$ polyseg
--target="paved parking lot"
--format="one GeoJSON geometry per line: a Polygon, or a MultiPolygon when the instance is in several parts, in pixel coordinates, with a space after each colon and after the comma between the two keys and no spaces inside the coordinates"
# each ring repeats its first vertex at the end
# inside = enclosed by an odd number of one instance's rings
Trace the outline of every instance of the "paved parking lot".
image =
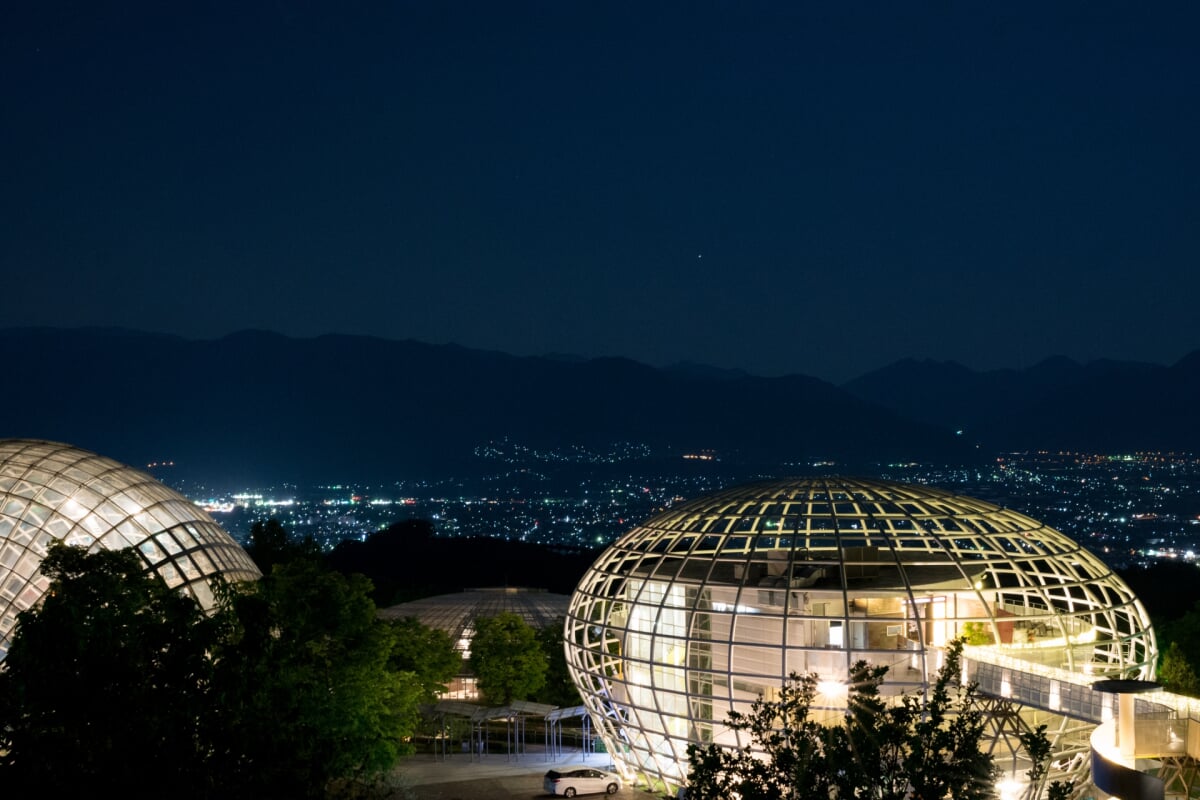
{"type": "MultiPolygon", "coordinates": [[[[542,788],[543,776],[547,770],[579,765],[607,768],[612,764],[605,754],[583,755],[576,753],[551,761],[539,752],[511,759],[503,755],[489,755],[476,760],[464,755],[453,755],[445,760],[426,754],[407,757],[398,768],[399,782],[403,788],[395,797],[415,800],[509,800],[551,797],[542,788]]],[[[597,798],[611,797],[620,800],[649,800],[663,795],[650,793],[641,788],[624,786],[616,795],[590,795],[597,798]]]]}

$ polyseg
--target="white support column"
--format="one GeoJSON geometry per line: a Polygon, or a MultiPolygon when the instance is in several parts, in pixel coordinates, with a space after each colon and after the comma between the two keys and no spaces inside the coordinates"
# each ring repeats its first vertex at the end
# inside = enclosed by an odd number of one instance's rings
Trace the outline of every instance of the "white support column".
{"type": "Polygon", "coordinates": [[[1117,722],[1119,751],[1122,756],[1130,759],[1134,758],[1136,751],[1135,703],[1136,695],[1132,693],[1118,694],[1118,718],[1117,722]]]}

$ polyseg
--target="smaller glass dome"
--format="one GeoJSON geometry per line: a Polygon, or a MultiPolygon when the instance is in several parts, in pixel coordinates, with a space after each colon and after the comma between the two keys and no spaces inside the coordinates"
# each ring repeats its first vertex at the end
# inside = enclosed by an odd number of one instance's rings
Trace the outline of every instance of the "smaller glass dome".
{"type": "Polygon", "coordinates": [[[209,578],[220,573],[231,581],[255,580],[262,576],[247,553],[210,517],[186,498],[143,472],[91,452],[63,444],[36,440],[0,439],[0,661],[7,655],[18,613],[37,604],[50,583],[38,568],[49,547],[56,541],[92,549],[136,548],[149,569],[157,571],[168,585],[189,593],[207,610],[214,603],[209,578]]]}
{"type": "Polygon", "coordinates": [[[379,611],[378,616],[384,619],[398,620],[411,617],[428,627],[443,631],[451,636],[455,648],[464,660],[464,672],[449,685],[444,697],[448,699],[474,699],[478,696],[474,679],[465,668],[465,663],[470,657],[470,644],[474,634],[474,620],[483,617],[490,617],[505,613],[516,614],[534,629],[544,629],[552,625],[560,625],[565,617],[570,599],[567,595],[550,593],[543,590],[511,587],[469,589],[458,593],[446,594],[398,604],[379,611]]]}

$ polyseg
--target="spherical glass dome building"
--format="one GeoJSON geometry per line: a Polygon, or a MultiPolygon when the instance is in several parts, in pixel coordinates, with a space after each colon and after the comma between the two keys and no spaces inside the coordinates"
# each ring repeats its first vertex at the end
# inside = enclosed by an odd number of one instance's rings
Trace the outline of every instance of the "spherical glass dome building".
{"type": "Polygon", "coordinates": [[[753,700],[772,697],[790,673],[816,673],[826,687],[816,701],[836,709],[851,664],[861,660],[889,667],[885,693],[923,691],[937,672],[945,644],[960,636],[967,640],[967,657],[1006,663],[1012,673],[1151,678],[1157,649],[1147,613],[1127,586],[1092,553],[1059,532],[1015,511],[928,487],[839,478],[765,482],[726,490],[680,504],[628,532],[607,549],[580,581],[570,604],[565,630],[568,666],[600,734],[623,772],[672,785],[685,783],[689,742],[750,746],[724,724],[731,710],[748,711],[753,700]]]}
{"type": "Polygon", "coordinates": [[[243,549],[218,524],[186,498],[144,473],[93,453],[64,444],[33,440],[0,440],[0,661],[6,656],[18,613],[37,604],[50,583],[38,568],[49,547],[58,541],[91,549],[136,548],[149,570],[155,570],[168,584],[192,595],[207,609],[214,603],[209,580],[217,573],[232,581],[259,579],[260,572],[243,549]]]}

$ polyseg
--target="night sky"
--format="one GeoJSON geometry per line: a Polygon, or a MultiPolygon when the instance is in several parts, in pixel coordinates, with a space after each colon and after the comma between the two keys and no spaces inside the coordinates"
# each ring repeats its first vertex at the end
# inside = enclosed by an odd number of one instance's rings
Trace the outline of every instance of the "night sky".
{"type": "Polygon", "coordinates": [[[904,357],[952,359],[978,369],[1029,366],[1052,354],[1170,363],[1200,346],[1196,301],[1200,288],[1200,4],[1080,3],[622,3],[600,2],[104,3],[27,0],[0,4],[0,311],[4,325],[114,325],[208,339],[250,327],[303,336],[334,332],[446,342],[523,354],[623,355],[658,365],[687,360],[769,374],[800,372],[840,381],[904,357]]]}

